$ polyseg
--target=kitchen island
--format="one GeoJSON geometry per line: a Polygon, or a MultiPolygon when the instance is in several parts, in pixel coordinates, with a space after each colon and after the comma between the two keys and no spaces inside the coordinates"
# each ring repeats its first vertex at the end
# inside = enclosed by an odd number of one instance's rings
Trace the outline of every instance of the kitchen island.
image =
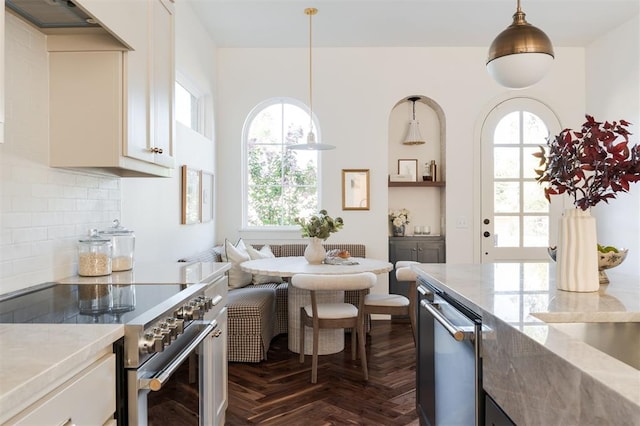
{"type": "Polygon", "coordinates": [[[483,370],[483,387],[517,425],[584,425],[597,424],[640,425],[640,370],[609,355],[586,343],[570,330],[557,328],[556,323],[611,322],[640,322],[640,277],[607,271],[611,282],[592,293],[573,293],[556,290],[555,282],[555,264],[543,262],[463,265],[443,264],[417,264],[411,266],[421,278],[431,283],[480,315],[485,328],[482,344],[483,370]]]}

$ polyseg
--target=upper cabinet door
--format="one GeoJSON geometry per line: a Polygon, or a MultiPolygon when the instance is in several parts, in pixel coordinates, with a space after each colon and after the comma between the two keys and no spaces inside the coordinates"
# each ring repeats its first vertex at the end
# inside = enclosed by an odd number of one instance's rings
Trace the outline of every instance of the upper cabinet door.
{"type": "Polygon", "coordinates": [[[153,149],[155,155],[154,162],[168,167],[175,167],[175,159],[173,142],[174,136],[174,90],[175,86],[174,55],[174,4],[167,0],[152,0],[151,27],[150,45],[151,49],[151,113],[151,130],[153,149]]]}

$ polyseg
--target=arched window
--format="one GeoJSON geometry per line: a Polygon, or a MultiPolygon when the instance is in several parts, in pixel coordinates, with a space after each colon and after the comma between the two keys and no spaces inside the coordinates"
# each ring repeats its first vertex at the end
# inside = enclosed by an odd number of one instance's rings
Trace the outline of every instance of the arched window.
{"type": "MultiPolygon", "coordinates": [[[[307,216],[318,210],[319,191],[318,166],[318,151],[300,151],[287,149],[287,145],[301,143],[306,137],[310,120],[307,106],[293,99],[277,98],[268,100],[256,106],[247,118],[243,132],[244,150],[244,215],[243,222],[245,227],[278,227],[295,225],[294,218],[302,216],[307,216]]],[[[315,133],[319,136],[319,130],[314,116],[313,124],[315,133]]]]}

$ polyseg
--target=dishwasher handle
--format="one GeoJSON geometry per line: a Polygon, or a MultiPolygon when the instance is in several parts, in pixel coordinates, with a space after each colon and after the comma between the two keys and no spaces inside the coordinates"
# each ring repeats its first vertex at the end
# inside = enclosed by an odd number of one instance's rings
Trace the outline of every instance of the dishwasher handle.
{"type": "Polygon", "coordinates": [[[473,338],[473,332],[468,331],[459,327],[455,325],[439,310],[438,303],[430,303],[426,300],[422,300],[420,303],[420,306],[428,311],[432,315],[435,320],[439,322],[452,337],[457,341],[461,341],[465,340],[465,337],[469,338],[473,338]]]}

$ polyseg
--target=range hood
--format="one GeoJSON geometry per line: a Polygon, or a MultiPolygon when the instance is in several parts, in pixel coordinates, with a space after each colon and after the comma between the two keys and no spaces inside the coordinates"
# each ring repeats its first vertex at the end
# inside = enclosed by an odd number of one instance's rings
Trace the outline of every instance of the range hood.
{"type": "Polygon", "coordinates": [[[6,7],[17,14],[40,28],[83,28],[100,27],[90,15],[86,14],[82,9],[69,0],[5,0],[6,7]]]}

